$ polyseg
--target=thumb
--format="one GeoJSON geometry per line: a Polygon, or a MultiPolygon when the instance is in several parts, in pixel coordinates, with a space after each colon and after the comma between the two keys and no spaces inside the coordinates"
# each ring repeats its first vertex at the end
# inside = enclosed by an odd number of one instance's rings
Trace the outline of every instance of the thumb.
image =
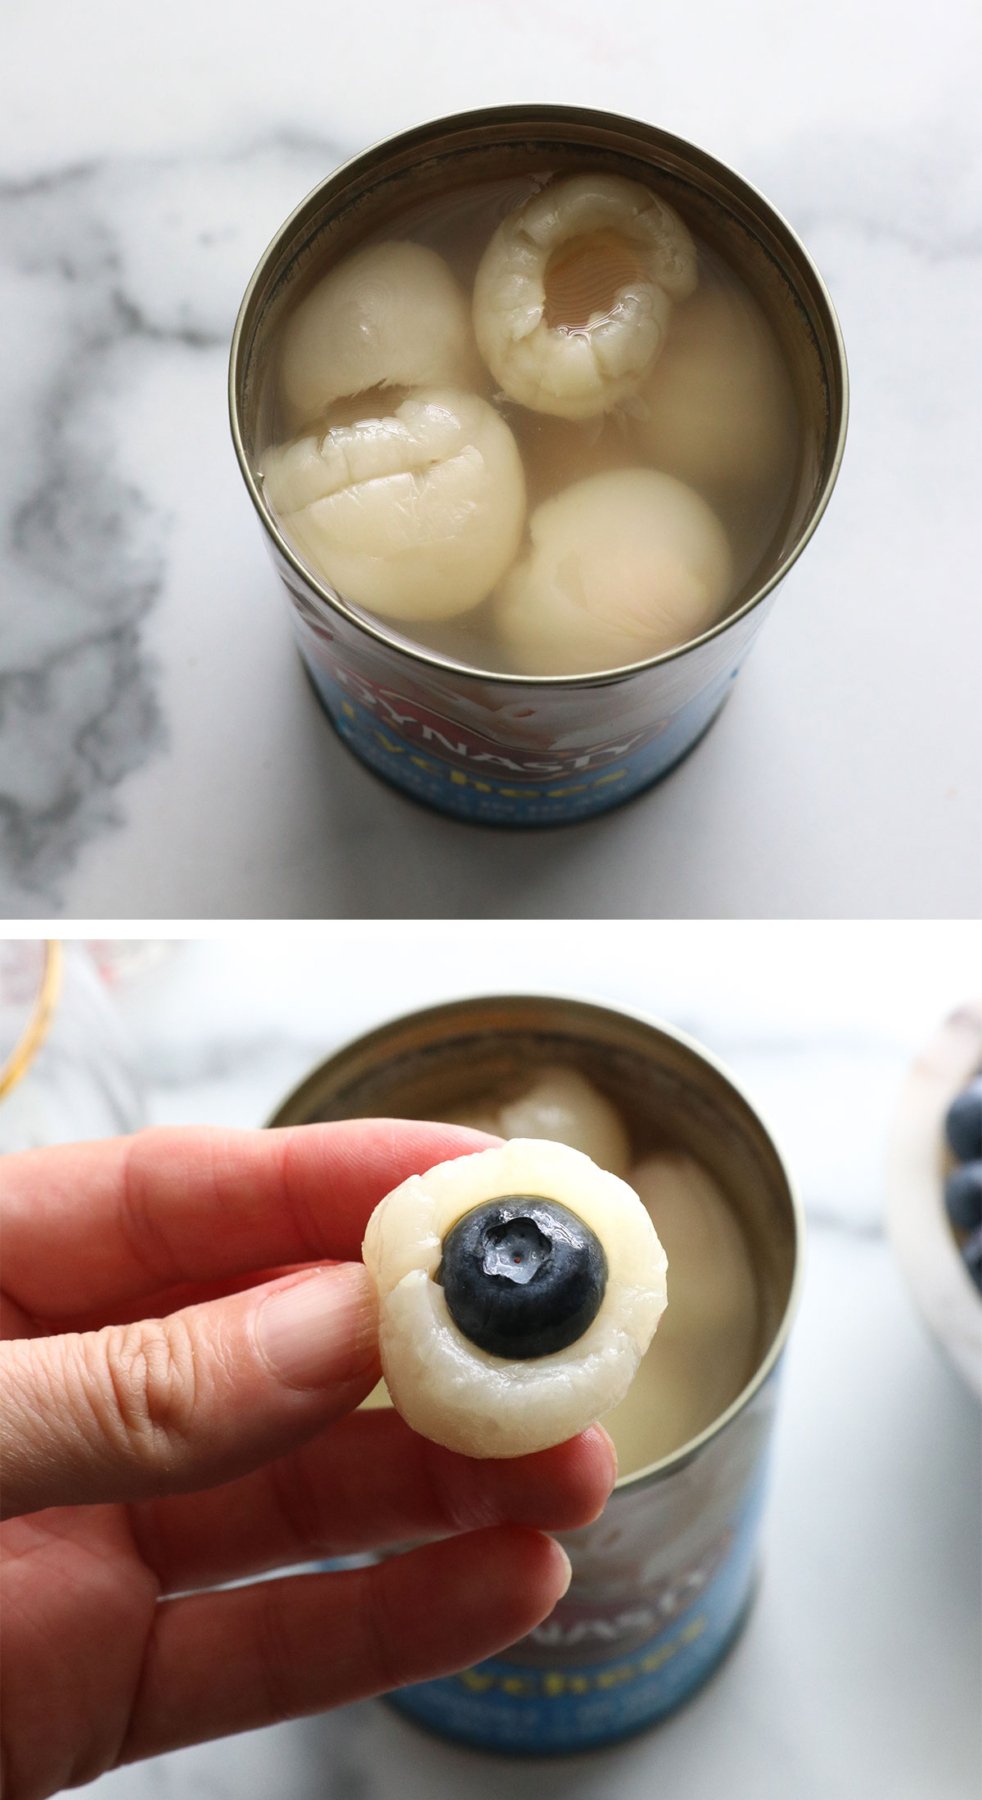
{"type": "Polygon", "coordinates": [[[3,1516],[74,1502],[129,1501],[221,1483],[287,1451],[364,1397],[379,1377],[374,1286],[361,1264],[341,1264],[274,1281],[249,1291],[183,1309],[167,1317],[72,1334],[0,1342],[0,1388],[3,1394],[3,1516]]]}

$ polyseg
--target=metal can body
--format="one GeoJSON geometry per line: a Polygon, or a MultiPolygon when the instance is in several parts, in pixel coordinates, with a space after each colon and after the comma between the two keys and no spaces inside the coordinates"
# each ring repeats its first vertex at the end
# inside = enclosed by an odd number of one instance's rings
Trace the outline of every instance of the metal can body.
{"type": "Polygon", "coordinates": [[[693,1043],[662,1025],[591,1003],[550,997],[507,996],[457,1002],[412,1015],[362,1038],[313,1073],[277,1113],[272,1124],[378,1114],[437,1117],[539,1064],[562,1062],[578,1068],[618,1103],[634,1134],[694,1155],[715,1175],[737,1214],[752,1255],[758,1300],[756,1368],[750,1381],[718,1420],[672,1454],[621,1477],[600,1520],[563,1538],[573,1566],[572,1585],[549,1619],[506,1653],[461,1674],[409,1687],[390,1697],[400,1711],[446,1736],[480,1747],[520,1753],[564,1752],[600,1746],[653,1724],[686,1700],[711,1673],[734,1641],[753,1597],[759,1523],[781,1356],[792,1316],[800,1266],[800,1213],[777,1150],[752,1108],[722,1069],[693,1043]]]}
{"type": "MultiPolygon", "coordinates": [[[[313,686],[341,740],[376,773],[417,800],[464,820],[507,826],[540,826],[572,822],[606,811],[655,783],[693,748],[724,703],[765,614],[768,602],[724,636],[699,644],[683,658],[640,672],[614,690],[599,682],[572,690],[546,685],[540,694],[505,679],[464,678],[451,668],[420,670],[398,651],[376,644],[367,652],[360,633],[343,620],[326,627],[299,604],[293,611],[294,631],[313,686]]],[[[274,552],[284,584],[300,599],[280,556],[274,552]]]]}
{"type": "Polygon", "coordinates": [[[765,616],[775,588],[807,542],[828,500],[841,460],[846,420],[845,360],[835,316],[820,277],[790,229],[752,188],[703,152],[652,127],[602,113],[562,107],[509,108],[460,115],[410,131],[359,156],[320,185],[292,215],[267,251],[243,301],[233,340],[230,379],[231,426],[241,467],[289,600],[299,646],[316,692],[340,737],[376,773],[422,802],[459,818],[500,825],[533,826],[574,821],[606,810],[658,781],[692,748],[717,714],[765,616]],[[271,514],[255,472],[262,434],[264,364],[297,280],[347,251],[371,208],[396,209],[400,192],[426,193],[459,167],[475,177],[545,165],[566,171],[607,166],[650,181],[745,274],[777,333],[793,380],[803,428],[793,492],[769,557],[766,580],[726,618],[693,642],[633,666],[588,676],[523,676],[486,673],[419,647],[352,608],[299,560],[271,514]]]}
{"type": "Polygon", "coordinates": [[[599,1523],[562,1539],[574,1569],[570,1591],[548,1620],[513,1649],[460,1674],[407,1688],[390,1697],[398,1710],[455,1740],[515,1754],[565,1753],[604,1746],[659,1722],[687,1700],[715,1670],[737,1637],[753,1600],[759,1519],[765,1492],[764,1450],[777,1386],[773,1375],[757,1397],[691,1468],[651,1483],[627,1482],[613,1497],[599,1523]]]}

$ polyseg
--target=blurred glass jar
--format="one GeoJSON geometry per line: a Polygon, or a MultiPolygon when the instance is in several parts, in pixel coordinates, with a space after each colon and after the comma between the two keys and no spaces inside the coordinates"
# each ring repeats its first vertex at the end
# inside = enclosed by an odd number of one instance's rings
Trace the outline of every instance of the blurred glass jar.
{"type": "Polygon", "coordinates": [[[46,1145],[114,1135],[135,1129],[145,1121],[145,1103],[125,1035],[91,956],[83,943],[35,940],[0,940],[0,1153],[46,1145]]]}

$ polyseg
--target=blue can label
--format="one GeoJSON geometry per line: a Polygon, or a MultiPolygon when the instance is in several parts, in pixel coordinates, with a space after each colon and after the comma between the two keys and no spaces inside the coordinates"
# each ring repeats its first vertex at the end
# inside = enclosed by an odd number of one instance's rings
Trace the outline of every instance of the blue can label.
{"type": "Polygon", "coordinates": [[[603,741],[572,746],[507,741],[507,718],[502,738],[493,737],[334,663],[330,668],[320,657],[306,656],[311,675],[337,731],[357,756],[389,781],[439,810],[469,820],[508,825],[543,825],[573,821],[605,811],[659,779],[695,743],[725,699],[738,669],[728,667],[696,694],[641,730],[628,729],[603,741]]]}
{"type": "MultiPolygon", "coordinates": [[[[577,1606],[576,1533],[566,1541],[574,1562],[574,1585],[551,1619],[504,1657],[491,1659],[461,1674],[409,1687],[390,1697],[399,1710],[445,1735],[481,1747],[514,1752],[563,1752],[603,1745],[656,1722],[677,1707],[705,1680],[738,1632],[751,1595],[755,1564],[755,1544],[764,1488],[760,1463],[738,1510],[662,1582],[646,1584],[630,1595],[618,1591],[618,1582],[608,1583],[606,1604],[577,1606]]],[[[648,1489],[649,1524],[657,1531],[658,1494],[648,1489]]],[[[610,1545],[616,1571],[617,1541],[610,1545]]]]}

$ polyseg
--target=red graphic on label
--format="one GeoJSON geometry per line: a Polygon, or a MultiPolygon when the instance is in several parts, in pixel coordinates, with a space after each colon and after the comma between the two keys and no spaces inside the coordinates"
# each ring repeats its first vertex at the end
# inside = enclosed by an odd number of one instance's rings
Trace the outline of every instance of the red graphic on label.
{"type": "Polygon", "coordinates": [[[604,766],[659,736],[671,721],[663,720],[652,730],[624,734],[621,738],[592,746],[559,751],[548,743],[534,750],[503,743],[473,727],[449,718],[332,660],[330,673],[339,687],[361,706],[371,711],[381,725],[444,761],[501,773],[516,781],[560,777],[604,766]]]}

